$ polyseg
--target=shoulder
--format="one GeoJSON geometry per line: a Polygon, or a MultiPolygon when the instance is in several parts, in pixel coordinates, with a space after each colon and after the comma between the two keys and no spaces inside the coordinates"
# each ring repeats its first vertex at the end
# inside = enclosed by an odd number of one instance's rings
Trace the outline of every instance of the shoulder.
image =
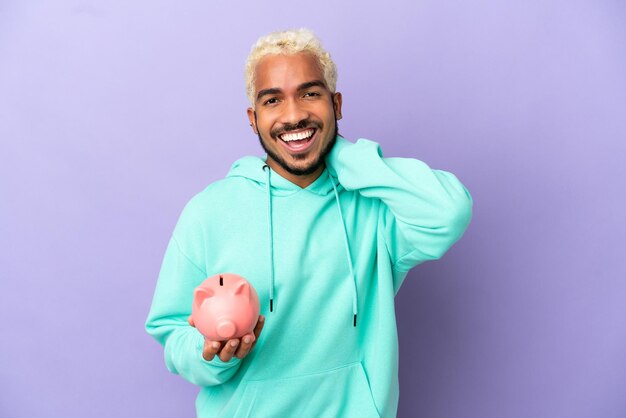
{"type": "Polygon", "coordinates": [[[214,182],[210,184],[204,189],[195,195],[186,203],[181,212],[175,227],[174,234],[179,238],[193,236],[200,234],[214,223],[216,219],[223,219],[224,215],[232,211],[233,205],[236,205],[236,200],[244,198],[251,194],[244,189],[250,187],[245,184],[245,179],[239,178],[226,178],[214,182]]]}
{"type": "Polygon", "coordinates": [[[188,201],[183,210],[183,215],[192,216],[209,212],[225,205],[231,201],[249,193],[250,186],[245,178],[229,177],[214,182],[210,184],[204,189],[195,195],[188,201]]]}

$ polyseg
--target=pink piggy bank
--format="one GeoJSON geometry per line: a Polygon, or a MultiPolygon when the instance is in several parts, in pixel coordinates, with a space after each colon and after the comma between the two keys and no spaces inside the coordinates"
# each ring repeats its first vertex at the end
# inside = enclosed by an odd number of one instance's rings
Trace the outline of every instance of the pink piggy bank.
{"type": "Polygon", "coordinates": [[[230,273],[223,273],[208,278],[195,289],[192,310],[192,318],[196,328],[207,338],[211,340],[220,341],[241,337],[252,332],[258,320],[260,309],[260,305],[257,293],[251,284],[241,276],[230,273]]]}

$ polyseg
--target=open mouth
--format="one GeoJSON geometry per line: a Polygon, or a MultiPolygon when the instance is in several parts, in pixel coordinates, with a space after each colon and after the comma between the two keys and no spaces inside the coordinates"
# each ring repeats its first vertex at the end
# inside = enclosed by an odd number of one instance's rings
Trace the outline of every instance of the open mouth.
{"type": "Polygon", "coordinates": [[[309,148],[309,147],[313,142],[314,137],[317,130],[313,128],[303,130],[286,132],[278,136],[282,144],[289,150],[293,152],[302,152],[309,148]]]}

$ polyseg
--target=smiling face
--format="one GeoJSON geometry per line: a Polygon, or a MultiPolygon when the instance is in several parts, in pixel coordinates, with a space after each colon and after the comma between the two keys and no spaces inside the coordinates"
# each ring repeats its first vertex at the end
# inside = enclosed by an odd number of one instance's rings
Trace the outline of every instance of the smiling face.
{"type": "Polygon", "coordinates": [[[261,144],[268,155],[267,162],[271,169],[300,187],[306,187],[319,177],[324,168],[324,159],[334,144],[337,133],[337,122],[341,117],[341,93],[330,93],[326,85],[316,57],[308,53],[298,53],[291,55],[270,55],[261,59],[255,68],[255,109],[249,107],[248,114],[253,130],[259,137],[261,144]]]}

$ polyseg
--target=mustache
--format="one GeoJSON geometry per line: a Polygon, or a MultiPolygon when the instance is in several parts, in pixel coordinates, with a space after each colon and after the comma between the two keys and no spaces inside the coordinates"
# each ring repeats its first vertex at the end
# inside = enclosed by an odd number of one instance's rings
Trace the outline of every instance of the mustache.
{"type": "Polygon", "coordinates": [[[320,124],[307,119],[299,121],[297,124],[291,124],[287,123],[277,128],[270,131],[270,135],[275,138],[285,133],[292,131],[307,129],[312,128],[316,129],[320,129],[320,124]]]}

